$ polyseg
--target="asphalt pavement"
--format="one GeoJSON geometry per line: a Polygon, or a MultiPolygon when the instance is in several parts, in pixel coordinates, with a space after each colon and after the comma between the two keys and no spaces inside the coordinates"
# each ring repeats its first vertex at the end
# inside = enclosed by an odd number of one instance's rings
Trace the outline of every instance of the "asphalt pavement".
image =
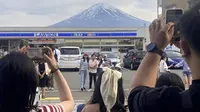
{"type": "MultiPolygon", "coordinates": [[[[81,92],[80,89],[80,76],[78,72],[73,70],[64,70],[66,71],[62,71],[63,75],[68,83],[72,92],[74,99],[76,103],[76,104],[83,103],[87,102],[90,98],[91,97],[93,92],[81,92]]],[[[54,103],[59,103],[59,94],[55,83],[55,86],[54,91],[47,91],[46,95],[46,99],[42,99],[41,105],[42,103],[42,105],[51,103],[56,104],[54,103]]],[[[133,70],[124,69],[123,72],[123,86],[125,90],[126,96],[127,97],[128,97],[128,93],[130,85],[130,83],[132,79],[132,77],[136,72],[137,71],[133,70]]],[[[182,77],[182,70],[170,70],[175,73],[176,73],[182,77]]],[[[90,77],[87,77],[86,83],[86,87],[87,89],[89,85],[88,82],[89,82],[88,79],[90,77]]],[[[94,88],[94,85],[93,86],[94,88]]]]}

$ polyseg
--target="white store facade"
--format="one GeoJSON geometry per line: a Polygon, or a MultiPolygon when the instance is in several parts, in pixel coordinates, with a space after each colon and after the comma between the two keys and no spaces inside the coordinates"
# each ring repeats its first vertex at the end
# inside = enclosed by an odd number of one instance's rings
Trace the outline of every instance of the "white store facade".
{"type": "MultiPolygon", "coordinates": [[[[29,40],[29,44],[34,45],[32,46],[44,45],[48,45],[67,46],[77,46],[81,48],[82,48],[83,52],[95,51],[98,52],[103,50],[104,51],[109,51],[111,50],[113,52],[118,51],[119,48],[131,48],[144,50],[146,44],[149,43],[149,38],[148,27],[125,28],[58,28],[36,27],[6,27],[4,28],[0,28],[0,40],[5,42],[4,43],[4,47],[5,46],[7,41],[7,49],[8,51],[12,50],[12,42],[15,41],[17,42],[18,40],[23,39],[29,40]]],[[[18,46],[18,44],[15,45],[18,46]]]]}

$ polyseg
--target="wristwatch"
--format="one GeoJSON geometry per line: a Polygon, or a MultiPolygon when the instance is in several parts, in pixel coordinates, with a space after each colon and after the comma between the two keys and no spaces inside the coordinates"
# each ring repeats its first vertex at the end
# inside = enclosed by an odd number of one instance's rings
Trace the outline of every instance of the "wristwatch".
{"type": "Polygon", "coordinates": [[[163,52],[163,51],[159,49],[155,43],[150,43],[147,47],[147,52],[150,52],[155,53],[161,56],[162,58],[163,52]]]}

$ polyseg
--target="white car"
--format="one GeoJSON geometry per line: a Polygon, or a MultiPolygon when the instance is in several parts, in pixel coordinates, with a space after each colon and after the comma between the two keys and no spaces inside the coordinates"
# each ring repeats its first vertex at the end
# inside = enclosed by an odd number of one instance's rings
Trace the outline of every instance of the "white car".
{"type": "Polygon", "coordinates": [[[63,46],[65,47],[60,47],[60,51],[61,53],[59,57],[58,64],[61,69],[70,68],[74,68],[78,70],[80,66],[80,62],[82,57],[80,48],[79,47],[67,46],[63,46]]]}
{"type": "Polygon", "coordinates": [[[112,64],[112,66],[115,66],[120,63],[120,61],[119,57],[116,53],[108,52],[101,52],[100,54],[104,56],[105,55],[107,55],[107,58],[110,59],[110,60],[112,64]]]}

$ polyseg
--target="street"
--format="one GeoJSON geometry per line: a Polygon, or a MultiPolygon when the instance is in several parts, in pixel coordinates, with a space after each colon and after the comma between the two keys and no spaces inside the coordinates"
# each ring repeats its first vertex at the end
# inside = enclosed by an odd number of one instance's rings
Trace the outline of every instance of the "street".
{"type": "MultiPolygon", "coordinates": [[[[67,70],[62,72],[69,85],[71,90],[76,104],[84,103],[87,102],[92,95],[93,92],[81,92],[80,89],[79,85],[80,81],[80,77],[77,71],[67,70]]],[[[131,80],[132,80],[132,76],[137,72],[130,70],[126,69],[124,70],[123,71],[123,85],[126,95],[127,98],[128,96],[128,92],[131,80]]],[[[44,104],[55,103],[59,103],[59,94],[55,84],[55,90],[53,91],[47,91],[47,95],[45,100],[44,98],[41,103],[44,104]]],[[[182,77],[182,70],[171,70],[172,72],[176,73],[180,76],[182,77]]],[[[88,76],[87,79],[86,88],[88,88],[88,76]]]]}

